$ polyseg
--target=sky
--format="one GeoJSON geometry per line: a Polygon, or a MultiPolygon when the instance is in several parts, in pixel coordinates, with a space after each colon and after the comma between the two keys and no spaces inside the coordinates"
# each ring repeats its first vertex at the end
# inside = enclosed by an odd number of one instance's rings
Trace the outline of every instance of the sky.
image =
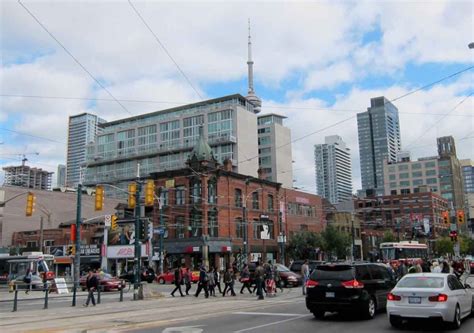
{"type": "Polygon", "coordinates": [[[236,93],[247,95],[247,37],[250,18],[253,50],[255,90],[263,102],[262,113],[277,113],[289,117],[284,124],[292,130],[294,185],[308,192],[315,192],[314,144],[324,143],[324,136],[339,134],[351,149],[354,192],[361,186],[356,113],[366,111],[372,97],[385,96],[399,109],[403,150],[410,150],[412,158],[436,155],[436,137],[451,135],[455,138],[458,157],[474,159],[473,79],[474,51],[467,46],[474,41],[474,5],[472,1],[209,1],[58,1],[6,1],[0,3],[0,41],[1,49],[0,86],[0,166],[19,165],[24,154],[28,165],[54,172],[56,180],[57,165],[66,163],[67,124],[69,115],[90,112],[109,121],[236,93]],[[402,98],[405,94],[464,70],[463,72],[402,98]]]}

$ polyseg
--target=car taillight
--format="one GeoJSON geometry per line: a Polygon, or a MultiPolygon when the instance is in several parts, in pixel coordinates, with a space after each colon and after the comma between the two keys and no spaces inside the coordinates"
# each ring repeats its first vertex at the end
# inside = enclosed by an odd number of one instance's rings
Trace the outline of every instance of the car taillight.
{"type": "Polygon", "coordinates": [[[47,280],[54,279],[55,275],[54,272],[50,271],[49,271],[45,273],[46,277],[47,280]]]}
{"type": "Polygon", "coordinates": [[[345,281],[341,283],[345,288],[358,289],[364,288],[364,284],[363,283],[358,281],[354,279],[355,280],[345,281]]]}
{"type": "Polygon", "coordinates": [[[309,288],[313,288],[317,286],[318,285],[320,284],[316,281],[312,280],[308,280],[306,283],[306,287],[309,288]]]}
{"type": "Polygon", "coordinates": [[[445,294],[439,294],[435,296],[431,296],[428,298],[430,302],[446,302],[448,298],[449,297],[445,294]]]}
{"type": "Polygon", "coordinates": [[[389,293],[387,296],[387,300],[392,301],[399,301],[401,300],[401,296],[392,294],[393,293],[389,293]]]}

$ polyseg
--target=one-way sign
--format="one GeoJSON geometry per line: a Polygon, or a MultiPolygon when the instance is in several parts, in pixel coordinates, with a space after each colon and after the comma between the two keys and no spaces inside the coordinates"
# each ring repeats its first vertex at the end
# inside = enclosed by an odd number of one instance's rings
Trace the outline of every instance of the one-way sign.
{"type": "Polygon", "coordinates": [[[153,233],[156,234],[160,235],[165,233],[165,228],[161,228],[161,227],[159,228],[155,228],[153,229],[153,233]]]}

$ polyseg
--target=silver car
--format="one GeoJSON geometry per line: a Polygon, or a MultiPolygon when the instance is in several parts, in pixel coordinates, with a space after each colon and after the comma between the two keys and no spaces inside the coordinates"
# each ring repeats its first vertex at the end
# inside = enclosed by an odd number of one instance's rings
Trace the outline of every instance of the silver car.
{"type": "Polygon", "coordinates": [[[441,319],[445,322],[450,323],[453,328],[460,328],[462,318],[469,316],[473,310],[473,298],[471,290],[463,285],[453,274],[431,273],[406,274],[397,284],[393,290],[387,295],[387,313],[390,323],[394,327],[400,327],[405,319],[423,318],[430,319],[441,319]]]}

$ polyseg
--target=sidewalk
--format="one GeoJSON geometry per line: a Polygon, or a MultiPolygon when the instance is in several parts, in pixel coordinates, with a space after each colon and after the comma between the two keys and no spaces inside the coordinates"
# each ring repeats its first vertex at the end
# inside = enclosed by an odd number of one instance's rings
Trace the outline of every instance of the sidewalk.
{"type": "Polygon", "coordinates": [[[40,309],[21,312],[0,313],[0,331],[5,332],[83,332],[93,330],[97,332],[108,332],[113,329],[119,330],[129,327],[145,326],[151,323],[190,320],[207,316],[213,314],[245,309],[260,308],[264,302],[267,306],[270,302],[276,304],[301,298],[301,289],[287,289],[276,297],[267,299],[263,301],[258,301],[255,295],[240,294],[236,297],[225,297],[219,296],[206,299],[201,294],[198,299],[193,296],[181,297],[162,297],[140,301],[131,301],[133,294],[129,292],[123,302],[104,303],[94,307],[70,306],[56,309],[44,310],[40,309]]]}

